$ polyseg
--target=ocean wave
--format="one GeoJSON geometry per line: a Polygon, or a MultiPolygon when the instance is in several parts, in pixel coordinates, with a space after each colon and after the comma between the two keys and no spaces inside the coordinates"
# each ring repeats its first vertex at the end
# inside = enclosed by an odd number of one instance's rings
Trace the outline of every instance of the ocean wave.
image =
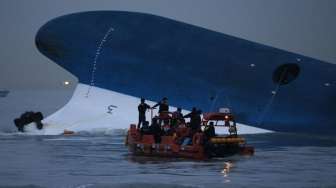
{"type": "Polygon", "coordinates": [[[156,187],[165,188],[199,188],[203,187],[203,186],[183,184],[173,184],[155,183],[121,183],[117,184],[85,184],[76,186],[73,188],[143,188],[158,188],[156,187]]]}
{"type": "Polygon", "coordinates": [[[4,185],[0,185],[0,188],[44,188],[44,187],[36,185],[28,185],[16,186],[4,185]]]}
{"type": "MultiPolygon", "coordinates": [[[[103,128],[98,128],[100,129],[95,129],[79,131],[74,131],[74,135],[73,133],[72,135],[87,136],[125,136],[127,133],[127,129],[121,129],[103,128]]],[[[27,132],[11,131],[0,131],[0,136],[51,136],[64,135],[62,134],[46,134],[42,131],[27,132]]],[[[67,135],[67,136],[71,136],[71,135],[67,135]]]]}

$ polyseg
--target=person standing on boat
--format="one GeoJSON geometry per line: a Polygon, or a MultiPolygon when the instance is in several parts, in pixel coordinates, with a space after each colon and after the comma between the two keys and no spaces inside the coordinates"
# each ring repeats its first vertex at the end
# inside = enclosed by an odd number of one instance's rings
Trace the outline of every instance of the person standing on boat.
{"type": "Polygon", "coordinates": [[[162,115],[162,113],[167,113],[168,115],[169,109],[168,98],[166,97],[164,97],[161,101],[154,105],[152,108],[154,108],[158,106],[159,106],[159,114],[162,115]]]}
{"type": "Polygon", "coordinates": [[[184,120],[182,112],[182,110],[179,106],[176,111],[172,113],[172,117],[173,119],[177,119],[183,121],[184,120]]]}
{"type": "Polygon", "coordinates": [[[201,124],[201,116],[200,116],[202,112],[201,110],[197,110],[194,106],[192,110],[189,114],[186,115],[182,117],[186,118],[190,118],[190,126],[193,131],[193,132],[197,132],[200,128],[201,124]]]}
{"type": "Polygon", "coordinates": [[[141,98],[141,102],[138,106],[139,115],[139,119],[137,128],[140,129],[140,125],[142,124],[143,126],[146,120],[146,110],[151,108],[150,107],[149,105],[145,103],[145,99],[143,98],[141,98]]]}
{"type": "Polygon", "coordinates": [[[178,125],[185,122],[183,117],[182,110],[179,106],[177,109],[177,110],[172,113],[172,123],[173,127],[178,127],[178,125]]]}

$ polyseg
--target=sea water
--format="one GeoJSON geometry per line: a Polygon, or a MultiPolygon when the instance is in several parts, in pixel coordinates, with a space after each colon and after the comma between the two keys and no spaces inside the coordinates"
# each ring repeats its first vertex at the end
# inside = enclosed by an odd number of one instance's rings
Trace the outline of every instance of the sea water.
{"type": "Polygon", "coordinates": [[[238,155],[226,158],[217,158],[203,161],[180,159],[175,159],[131,156],[124,144],[125,134],[122,130],[102,133],[82,133],[72,136],[32,136],[14,133],[0,133],[0,187],[75,187],[79,188],[112,187],[144,187],[148,188],[193,187],[279,187],[336,187],[336,142],[335,138],[278,133],[274,133],[254,135],[247,135],[246,138],[249,144],[255,147],[255,155],[248,157],[238,155]]]}

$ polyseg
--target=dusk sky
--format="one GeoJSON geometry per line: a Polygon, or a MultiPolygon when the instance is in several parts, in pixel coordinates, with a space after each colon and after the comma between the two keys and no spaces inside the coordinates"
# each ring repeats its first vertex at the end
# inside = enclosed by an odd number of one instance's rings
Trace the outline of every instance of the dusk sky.
{"type": "Polygon", "coordinates": [[[210,1],[178,0],[161,1],[153,0],[134,1],[128,0],[108,0],[92,1],[88,0],[74,1],[60,0],[56,1],[40,0],[29,1],[13,0],[1,0],[0,5],[0,21],[1,25],[0,38],[2,46],[0,53],[0,88],[17,89],[42,88],[64,88],[63,81],[70,80],[73,84],[76,79],[44,56],[37,49],[34,42],[36,33],[40,27],[51,19],[71,13],[94,10],[121,10],[148,13],[170,18],[216,31],[246,39],[311,57],[331,63],[336,63],[336,28],[335,24],[336,12],[336,1],[332,0],[252,0],[214,0],[210,1]]]}

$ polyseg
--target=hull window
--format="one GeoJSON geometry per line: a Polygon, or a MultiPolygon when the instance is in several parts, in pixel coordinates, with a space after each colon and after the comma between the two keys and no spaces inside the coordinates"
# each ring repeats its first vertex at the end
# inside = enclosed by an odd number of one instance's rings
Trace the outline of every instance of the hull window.
{"type": "Polygon", "coordinates": [[[273,75],[273,79],[274,83],[281,85],[285,85],[288,84],[293,81],[298,77],[300,72],[300,68],[297,64],[293,63],[287,63],[289,64],[284,64],[279,66],[274,72],[273,75]]]}

